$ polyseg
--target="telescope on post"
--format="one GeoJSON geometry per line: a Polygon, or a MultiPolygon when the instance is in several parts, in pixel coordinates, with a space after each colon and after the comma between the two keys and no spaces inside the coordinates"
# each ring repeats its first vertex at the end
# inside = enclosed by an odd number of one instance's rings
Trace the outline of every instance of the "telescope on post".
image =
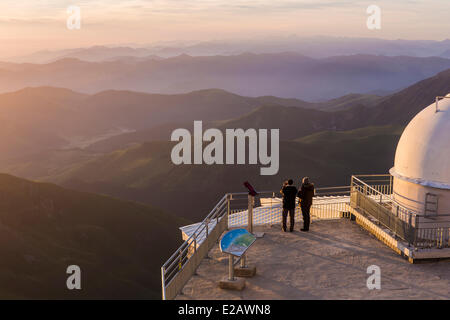
{"type": "Polygon", "coordinates": [[[258,194],[253,187],[247,180],[245,183],[244,181],[244,186],[248,189],[249,195],[252,195],[250,196],[254,197],[258,194]]]}

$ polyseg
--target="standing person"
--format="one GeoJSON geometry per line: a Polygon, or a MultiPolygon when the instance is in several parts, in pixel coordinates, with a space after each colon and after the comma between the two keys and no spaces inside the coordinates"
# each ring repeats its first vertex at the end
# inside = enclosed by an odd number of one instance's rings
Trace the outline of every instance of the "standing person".
{"type": "Polygon", "coordinates": [[[295,216],[295,211],[296,199],[298,190],[293,184],[293,180],[291,179],[286,182],[283,185],[281,192],[283,196],[283,212],[282,219],[283,217],[282,224],[283,224],[282,228],[284,232],[286,232],[287,226],[287,216],[289,213],[290,221],[290,232],[292,232],[294,228],[295,216]]]}
{"type": "Polygon", "coordinates": [[[301,231],[309,231],[310,221],[310,210],[312,203],[315,191],[314,184],[310,183],[309,179],[308,177],[304,177],[302,181],[302,184],[299,192],[298,193],[298,198],[299,196],[301,202],[300,203],[301,208],[303,217],[304,225],[301,231]]]}

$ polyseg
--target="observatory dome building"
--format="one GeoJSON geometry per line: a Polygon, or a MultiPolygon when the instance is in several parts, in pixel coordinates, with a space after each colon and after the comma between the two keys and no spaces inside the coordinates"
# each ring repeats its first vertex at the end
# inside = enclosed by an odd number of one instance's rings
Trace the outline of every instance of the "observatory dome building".
{"type": "Polygon", "coordinates": [[[404,131],[401,137],[396,151],[394,167],[389,171],[394,178],[393,197],[398,203],[411,210],[427,216],[439,217],[450,213],[450,93],[444,99],[437,101],[424,109],[413,118],[404,131]]]}

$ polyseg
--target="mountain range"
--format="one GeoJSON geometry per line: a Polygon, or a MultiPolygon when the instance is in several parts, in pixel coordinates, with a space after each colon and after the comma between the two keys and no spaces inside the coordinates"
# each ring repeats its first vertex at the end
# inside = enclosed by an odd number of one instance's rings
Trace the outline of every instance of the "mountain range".
{"type": "Polygon", "coordinates": [[[29,156],[38,152],[59,149],[83,148],[109,137],[119,136],[122,140],[128,132],[130,137],[140,135],[147,138],[153,132],[155,138],[163,138],[170,135],[175,123],[190,123],[195,120],[214,121],[225,119],[231,119],[245,115],[262,105],[281,106],[291,106],[324,110],[331,110],[356,106],[373,106],[375,101],[381,101],[382,97],[371,95],[361,95],[355,94],[320,103],[312,103],[296,99],[285,99],[272,96],[265,96],[253,98],[241,96],[217,89],[202,90],[185,94],[170,95],[150,94],[135,92],[110,90],[91,95],[78,93],[68,89],[48,87],[24,88],[15,92],[0,94],[0,152],[2,156],[0,163],[14,158],[29,156]]]}
{"type": "Polygon", "coordinates": [[[442,57],[446,58],[450,58],[450,49],[447,50],[440,55],[442,57]]]}
{"type": "Polygon", "coordinates": [[[450,70],[446,70],[432,77],[419,82],[413,85],[381,99],[375,107],[356,106],[334,112],[322,112],[318,110],[308,110],[300,108],[290,108],[275,106],[265,106],[254,110],[250,113],[238,118],[227,121],[223,126],[229,127],[258,128],[285,128],[286,139],[291,139],[320,130],[341,130],[364,127],[374,125],[387,125],[392,124],[405,125],[422,109],[435,101],[435,97],[444,95],[450,91],[450,70]],[[294,125],[300,121],[302,125],[294,125]]]}
{"type": "MultiPolygon", "coordinates": [[[[346,184],[351,173],[386,173],[393,162],[395,147],[402,130],[409,120],[424,107],[433,102],[436,96],[450,91],[450,69],[391,95],[380,98],[374,106],[371,95],[365,104],[352,105],[353,99],[348,99],[349,106],[336,111],[322,111],[333,109],[331,104],[327,106],[307,103],[299,100],[286,100],[273,97],[251,98],[234,95],[221,90],[202,91],[174,97],[127,92],[108,92],[92,96],[81,95],[83,102],[76,110],[86,108],[90,113],[91,121],[98,121],[100,129],[102,121],[94,115],[108,114],[109,124],[126,125],[120,119],[125,119],[127,125],[134,125],[134,131],[115,135],[95,142],[84,148],[53,149],[27,156],[17,157],[2,165],[3,171],[28,178],[48,180],[70,188],[86,191],[109,194],[113,196],[160,206],[171,212],[192,220],[201,218],[214,203],[224,193],[241,189],[241,181],[244,176],[260,188],[270,189],[288,177],[312,176],[320,186],[346,184]],[[205,127],[228,128],[280,128],[280,172],[272,177],[260,176],[256,166],[235,165],[225,166],[176,166],[171,163],[170,151],[174,143],[169,141],[171,131],[178,128],[192,129],[192,122],[210,107],[205,127]],[[174,115],[170,108],[178,109],[176,102],[181,96],[184,103],[178,102],[188,110],[176,122],[168,122],[173,116],[164,117],[162,109],[170,115],[174,115]],[[241,114],[224,120],[215,120],[222,118],[225,104],[235,107],[226,109],[229,114],[241,114]],[[206,101],[203,107],[194,103],[199,99],[206,101]],[[184,205],[171,201],[174,194],[184,205]],[[151,116],[157,109],[160,117],[154,120],[151,116]],[[150,119],[146,130],[144,121],[146,117],[150,119]],[[294,103],[298,106],[286,106],[281,103],[294,103]],[[154,101],[154,107],[148,106],[148,101],[154,101]],[[196,97],[190,104],[188,98],[196,97]],[[130,111],[134,117],[126,117],[130,111]],[[310,110],[304,106],[316,107],[310,110]]],[[[66,93],[69,101],[76,102],[80,96],[66,93]]],[[[64,95],[56,94],[57,99],[64,95]]]]}
{"type": "Polygon", "coordinates": [[[152,52],[148,49],[144,48],[136,48],[124,46],[94,46],[90,47],[59,50],[43,50],[27,55],[15,57],[6,60],[10,62],[21,63],[29,63],[44,64],[67,58],[73,58],[90,62],[97,62],[111,60],[119,60],[124,57],[128,57],[131,59],[136,59],[143,58],[150,59],[153,57],[157,59],[157,56],[152,56],[152,52]]]}
{"type": "MultiPolygon", "coordinates": [[[[274,104],[275,100],[267,99],[259,100],[264,103],[243,115],[226,120],[207,122],[204,127],[216,127],[223,130],[227,128],[281,128],[280,135],[281,139],[289,140],[298,138],[324,130],[333,130],[342,131],[376,125],[377,126],[394,125],[405,126],[420,110],[434,101],[436,96],[443,95],[443,92],[450,92],[450,69],[424,80],[396,93],[383,97],[368,95],[351,95],[321,103],[303,103],[298,101],[278,100],[279,104],[274,104]]],[[[167,140],[174,129],[179,128],[186,128],[192,131],[192,121],[173,123],[166,123],[152,128],[119,135],[94,143],[87,148],[92,151],[105,152],[126,147],[134,143],[157,140],[167,140]]]]}
{"type": "Polygon", "coordinates": [[[187,92],[212,88],[219,88],[236,94],[255,97],[269,95],[287,98],[296,98],[311,101],[324,101],[353,93],[362,94],[375,91],[394,91],[404,88],[444,70],[450,68],[450,59],[439,57],[417,58],[418,57],[362,55],[338,56],[318,59],[294,53],[282,53],[260,54],[249,53],[226,56],[194,56],[182,55],[165,59],[103,61],[99,62],[88,62],[72,58],[66,58],[45,64],[22,64],[4,63],[0,65],[0,92],[8,92],[30,86],[47,86],[62,87],[81,92],[91,94],[111,89],[170,94],[187,92]]]}
{"type": "Polygon", "coordinates": [[[164,42],[142,45],[135,44],[131,45],[111,46],[101,45],[61,50],[45,50],[22,56],[10,57],[6,61],[21,63],[49,63],[64,58],[76,58],[87,61],[100,61],[120,59],[120,57],[141,58],[148,56],[161,57],[165,58],[185,54],[196,56],[221,55],[235,55],[248,52],[259,53],[296,52],[307,56],[321,58],[340,55],[369,54],[392,56],[408,56],[421,57],[440,56],[445,51],[450,49],[450,40],[437,41],[427,40],[392,40],[372,38],[353,38],[324,36],[310,37],[300,37],[292,34],[291,36],[259,39],[221,40],[210,41],[164,42]]]}

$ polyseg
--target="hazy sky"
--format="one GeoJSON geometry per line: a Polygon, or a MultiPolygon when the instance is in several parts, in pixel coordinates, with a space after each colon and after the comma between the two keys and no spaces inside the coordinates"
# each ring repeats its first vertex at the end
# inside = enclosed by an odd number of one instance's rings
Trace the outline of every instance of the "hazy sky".
{"type": "Polygon", "coordinates": [[[2,57],[20,55],[43,49],[51,49],[108,44],[149,44],[156,41],[175,40],[181,41],[274,36],[288,35],[309,36],[318,35],[364,37],[442,40],[450,37],[449,0],[373,0],[369,1],[355,0],[68,0],[0,0],[0,36],[2,57]],[[373,4],[380,6],[382,13],[382,30],[370,30],[366,27],[367,7],[373,4]],[[66,26],[67,14],[66,10],[69,5],[75,5],[81,8],[81,30],[68,30],[66,26]]]}

